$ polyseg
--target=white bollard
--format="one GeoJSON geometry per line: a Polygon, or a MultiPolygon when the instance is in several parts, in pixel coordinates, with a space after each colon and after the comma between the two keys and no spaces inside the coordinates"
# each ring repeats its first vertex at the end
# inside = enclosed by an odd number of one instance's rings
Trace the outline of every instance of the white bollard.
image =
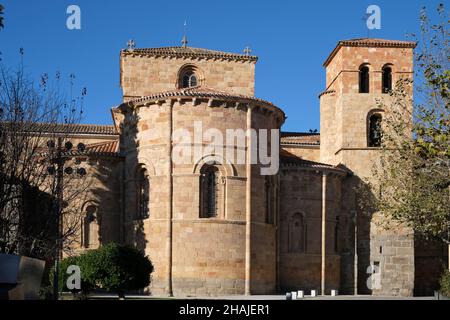
{"type": "Polygon", "coordinates": [[[292,300],[292,296],[291,292],[287,292],[286,295],[286,300],[292,300]]]}
{"type": "Polygon", "coordinates": [[[297,299],[301,299],[304,298],[304,291],[302,290],[298,290],[297,295],[297,299]]]}
{"type": "Polygon", "coordinates": [[[297,293],[298,292],[294,291],[292,293],[291,291],[292,300],[296,300],[297,298],[297,293]]]}
{"type": "Polygon", "coordinates": [[[311,290],[311,297],[316,297],[317,293],[316,290],[311,290]]]}
{"type": "Polygon", "coordinates": [[[337,296],[338,294],[338,290],[331,290],[331,296],[337,296]]]}

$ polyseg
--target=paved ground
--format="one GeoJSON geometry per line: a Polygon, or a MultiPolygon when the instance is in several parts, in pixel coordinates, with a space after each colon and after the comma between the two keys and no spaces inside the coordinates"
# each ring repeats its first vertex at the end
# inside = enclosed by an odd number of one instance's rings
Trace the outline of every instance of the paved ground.
{"type": "MultiPolygon", "coordinates": [[[[244,295],[224,296],[216,297],[204,297],[200,296],[196,297],[184,296],[172,297],[156,296],[134,295],[127,295],[126,298],[128,300],[141,300],[180,299],[184,299],[195,300],[199,299],[214,300],[286,300],[286,297],[283,295],[252,295],[248,296],[244,295]]],[[[342,295],[334,297],[328,296],[318,296],[316,297],[306,296],[302,299],[298,300],[434,300],[434,297],[411,297],[407,298],[403,297],[397,297],[361,295],[356,296],[352,295],[342,295]]],[[[101,295],[91,295],[90,298],[93,299],[115,299],[118,297],[114,295],[103,294],[101,295]]]]}

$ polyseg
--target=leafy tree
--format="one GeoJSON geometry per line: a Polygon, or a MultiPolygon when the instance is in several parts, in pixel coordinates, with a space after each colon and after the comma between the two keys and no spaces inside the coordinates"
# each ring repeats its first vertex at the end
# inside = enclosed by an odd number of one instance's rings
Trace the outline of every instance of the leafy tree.
{"type": "Polygon", "coordinates": [[[379,188],[380,192],[376,192],[374,198],[367,195],[361,197],[363,208],[373,208],[380,211],[387,217],[386,221],[395,221],[407,226],[426,239],[437,239],[450,245],[450,117],[449,90],[450,77],[449,64],[450,53],[449,44],[449,19],[442,3],[437,10],[438,22],[432,23],[424,7],[420,13],[420,36],[413,35],[418,42],[416,50],[415,101],[412,100],[412,80],[405,78],[399,80],[388,97],[378,101],[379,107],[384,110],[382,146],[380,163],[375,166],[374,173],[378,186],[372,185],[372,190],[379,188]]]}
{"type": "Polygon", "coordinates": [[[66,273],[67,267],[72,264],[80,266],[81,274],[81,291],[85,294],[96,288],[118,293],[119,297],[124,297],[125,291],[142,289],[150,284],[150,276],[153,271],[153,266],[150,260],[137,249],[133,247],[112,243],[94,250],[90,250],[78,256],[65,258],[61,263],[60,276],[60,289],[67,290],[66,283],[68,275],[66,273]]]}
{"type": "Polygon", "coordinates": [[[125,291],[142,289],[150,284],[150,275],[153,271],[153,266],[150,260],[145,256],[136,248],[124,245],[120,245],[112,243],[98,249],[97,264],[95,270],[92,274],[91,282],[99,283],[102,288],[109,291],[113,291],[118,293],[120,297],[124,296],[125,291]]]}
{"type": "Polygon", "coordinates": [[[441,293],[448,297],[450,297],[450,271],[446,270],[445,271],[440,280],[440,289],[441,293]]]}

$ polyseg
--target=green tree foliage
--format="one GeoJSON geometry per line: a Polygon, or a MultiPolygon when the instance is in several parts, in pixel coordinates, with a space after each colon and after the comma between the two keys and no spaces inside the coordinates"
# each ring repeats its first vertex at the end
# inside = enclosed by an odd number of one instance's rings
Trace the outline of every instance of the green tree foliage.
{"type": "Polygon", "coordinates": [[[440,280],[440,289],[441,293],[448,297],[450,297],[450,271],[446,270],[443,274],[440,280]]]}
{"type": "Polygon", "coordinates": [[[410,227],[417,233],[429,239],[438,239],[450,244],[450,137],[449,128],[450,122],[449,87],[450,77],[449,64],[450,52],[448,43],[449,39],[448,14],[442,4],[437,9],[438,22],[434,23],[430,20],[425,9],[422,10],[420,18],[421,34],[415,37],[418,43],[416,50],[415,101],[412,100],[412,79],[403,78],[398,81],[389,96],[378,101],[378,107],[385,111],[383,121],[383,138],[380,162],[373,171],[378,185],[370,187],[379,189],[371,200],[369,205],[365,202],[372,197],[366,195],[361,197],[363,208],[371,207],[388,217],[385,221],[396,221],[410,227]]]}
{"type": "MultiPolygon", "coordinates": [[[[67,290],[66,283],[69,275],[66,272],[68,266],[73,265],[79,266],[81,271],[81,291],[86,294],[96,288],[118,293],[122,297],[126,291],[142,289],[150,284],[150,276],[153,271],[153,266],[150,260],[137,249],[133,247],[112,243],[94,250],[90,250],[78,256],[70,257],[63,259],[60,266],[60,289],[67,290]]],[[[50,281],[53,275],[51,273],[50,281]]]]}

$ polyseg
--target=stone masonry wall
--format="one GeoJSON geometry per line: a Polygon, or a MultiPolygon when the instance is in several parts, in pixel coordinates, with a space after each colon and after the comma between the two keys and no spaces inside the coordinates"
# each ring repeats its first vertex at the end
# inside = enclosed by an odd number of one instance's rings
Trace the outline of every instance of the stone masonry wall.
{"type": "Polygon", "coordinates": [[[202,86],[218,90],[223,91],[250,96],[254,96],[254,82],[255,62],[206,59],[184,58],[152,57],[125,55],[121,55],[121,85],[125,102],[132,97],[139,97],[167,91],[178,89],[177,84],[179,70],[187,65],[193,65],[198,68],[199,82],[202,86]]]}

